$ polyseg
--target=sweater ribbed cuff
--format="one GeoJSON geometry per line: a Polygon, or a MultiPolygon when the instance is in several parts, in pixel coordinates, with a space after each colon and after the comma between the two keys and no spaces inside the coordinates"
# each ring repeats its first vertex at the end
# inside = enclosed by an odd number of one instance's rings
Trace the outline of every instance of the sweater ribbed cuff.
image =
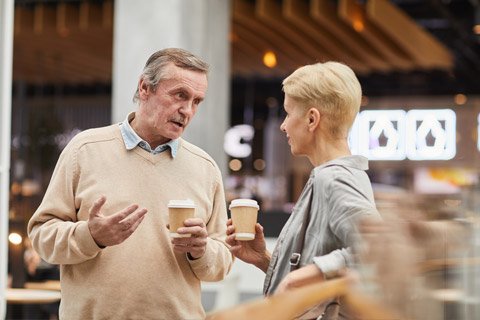
{"type": "Polygon", "coordinates": [[[92,236],[88,227],[88,221],[81,221],[77,222],[77,226],[75,232],[75,237],[77,241],[80,251],[87,257],[92,257],[102,250],[96,243],[92,236]]]}

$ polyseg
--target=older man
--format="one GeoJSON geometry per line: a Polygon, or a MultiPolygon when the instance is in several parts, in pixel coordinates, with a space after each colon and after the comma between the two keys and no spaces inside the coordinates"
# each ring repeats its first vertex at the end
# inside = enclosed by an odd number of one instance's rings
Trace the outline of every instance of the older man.
{"type": "Polygon", "coordinates": [[[42,203],[30,220],[28,230],[34,247],[45,261],[61,265],[62,298],[59,317],[66,319],[199,319],[205,316],[200,297],[200,281],[217,281],[223,279],[231,267],[232,257],[224,241],[227,217],[221,174],[213,159],[201,149],[183,140],[181,136],[195,114],[206,93],[208,65],[196,56],[182,49],[166,49],[154,53],[148,60],[140,77],[134,99],[138,104],[138,110],[129,114],[124,122],[101,128],[86,130],[75,137],[62,152],[42,203]],[[193,235],[188,238],[169,238],[167,201],[187,198],[193,200],[196,206],[195,218],[188,219],[177,232],[193,235]]]}

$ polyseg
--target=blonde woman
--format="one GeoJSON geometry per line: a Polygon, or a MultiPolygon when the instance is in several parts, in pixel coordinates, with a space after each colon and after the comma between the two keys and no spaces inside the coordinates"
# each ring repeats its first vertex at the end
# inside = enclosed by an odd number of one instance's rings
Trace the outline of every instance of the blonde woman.
{"type": "Polygon", "coordinates": [[[235,231],[230,219],[227,223],[227,243],[231,246],[230,250],[238,258],[257,267],[266,273],[264,293],[268,295],[300,286],[313,280],[320,280],[336,277],[352,263],[351,247],[356,233],[356,221],[361,217],[368,215],[377,215],[370,180],[365,172],[368,168],[367,158],[351,154],[347,139],[349,131],[359,110],[362,94],[360,84],[353,71],[346,65],[334,61],[303,66],[295,71],[283,81],[283,90],[285,94],[284,107],[287,115],[280,128],[286,135],[293,155],[307,157],[314,167],[288,221],[281,232],[275,249],[272,254],[266,249],[262,226],[257,223],[255,240],[247,242],[236,241],[234,235],[235,231]],[[306,228],[302,250],[295,254],[303,224],[306,228]],[[291,263],[298,264],[299,268],[292,272],[291,263]]]}

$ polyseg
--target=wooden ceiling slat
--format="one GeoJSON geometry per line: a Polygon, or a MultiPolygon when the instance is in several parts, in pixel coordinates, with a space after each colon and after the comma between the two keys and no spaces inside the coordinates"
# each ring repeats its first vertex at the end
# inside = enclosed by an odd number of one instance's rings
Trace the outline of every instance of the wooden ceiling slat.
{"type": "Polygon", "coordinates": [[[255,11],[254,6],[245,0],[233,0],[233,24],[236,25],[238,24],[250,30],[251,32],[259,34],[266,42],[270,46],[275,49],[276,53],[281,52],[291,60],[297,62],[298,66],[312,62],[310,57],[303,51],[294,46],[285,36],[274,31],[255,18],[255,11]]]}
{"type": "Polygon", "coordinates": [[[371,70],[368,65],[357,60],[353,53],[326,30],[320,27],[310,18],[309,7],[305,2],[296,0],[283,0],[283,16],[293,25],[311,38],[319,45],[328,45],[328,49],[332,54],[334,60],[346,63],[348,65],[354,69],[358,74],[365,74],[370,72],[371,70]]]}
{"type": "Polygon", "coordinates": [[[57,22],[56,20],[57,27],[57,31],[60,35],[65,36],[72,30],[77,29],[79,24],[79,10],[78,5],[72,3],[60,2],[57,6],[57,22]]]}
{"type": "Polygon", "coordinates": [[[252,75],[254,71],[252,70],[250,65],[246,65],[244,62],[248,60],[248,56],[243,53],[237,46],[237,45],[232,43],[232,48],[231,69],[232,73],[235,75],[243,77],[247,77],[252,76],[252,75]]]}
{"type": "MultiPolygon", "coordinates": [[[[232,11],[232,75],[272,77],[284,77],[300,66],[326,60],[342,61],[349,65],[359,74],[375,71],[383,72],[401,70],[411,70],[416,67],[450,69],[453,65],[452,56],[447,48],[443,46],[430,34],[418,26],[388,1],[382,0],[368,0],[366,8],[354,0],[338,0],[336,6],[332,0],[233,0],[232,11]],[[263,55],[268,49],[276,54],[278,65],[274,68],[268,68],[262,62],[263,55]],[[353,14],[359,14],[364,23],[363,33],[352,30],[353,14]]],[[[60,1],[15,6],[14,35],[14,78],[37,83],[59,83],[110,82],[112,76],[113,0],[93,1],[84,0],[79,2],[60,1]]]]}
{"type": "Polygon", "coordinates": [[[233,57],[234,61],[239,64],[244,73],[249,76],[255,76],[259,75],[263,77],[267,77],[273,75],[274,71],[268,68],[256,57],[258,53],[255,49],[251,47],[249,43],[244,41],[239,38],[239,40],[233,44],[234,51],[233,57]]]}
{"type": "Polygon", "coordinates": [[[357,31],[358,35],[364,38],[379,54],[383,56],[386,61],[397,69],[406,71],[414,69],[415,65],[410,56],[388,37],[378,30],[373,24],[369,22],[365,13],[364,7],[355,0],[339,0],[338,11],[339,16],[351,26],[355,29],[355,27],[361,27],[361,31],[357,31]]]}
{"type": "Polygon", "coordinates": [[[21,7],[15,7],[14,14],[14,35],[16,36],[22,33],[23,32],[29,33],[33,33],[33,11],[32,9],[20,6],[21,7]]]}
{"type": "Polygon", "coordinates": [[[267,75],[272,72],[262,62],[262,51],[257,48],[253,47],[250,42],[246,41],[239,36],[238,35],[238,40],[235,44],[237,49],[241,51],[247,59],[244,64],[250,66],[251,72],[253,74],[258,73],[263,75],[267,75]]]}
{"type": "MultiPolygon", "coordinates": [[[[17,61],[23,61],[27,60],[35,62],[38,64],[46,64],[38,67],[39,72],[47,72],[46,69],[50,68],[57,72],[58,77],[53,77],[52,82],[58,82],[56,78],[61,78],[61,72],[72,71],[78,73],[73,75],[73,79],[79,78],[83,75],[90,75],[90,78],[97,79],[97,81],[111,80],[111,55],[106,57],[106,54],[99,55],[83,50],[79,50],[77,42],[64,41],[64,39],[57,39],[46,35],[33,37],[35,41],[26,37],[16,37],[14,40],[14,53],[15,51],[14,67],[17,61]],[[51,50],[44,50],[47,46],[51,50]],[[63,53],[68,51],[68,55],[63,53]]],[[[15,76],[28,79],[29,75],[15,74],[15,76]]],[[[14,68],[14,72],[19,70],[14,68]]]]}
{"type": "Polygon", "coordinates": [[[329,60],[333,60],[333,55],[326,47],[312,44],[312,41],[304,34],[298,31],[287,21],[283,18],[280,5],[278,4],[276,0],[257,0],[255,6],[255,16],[269,26],[269,28],[289,38],[298,49],[303,51],[308,54],[312,63],[329,60]]]}
{"type": "Polygon", "coordinates": [[[33,34],[39,34],[56,32],[57,28],[57,7],[51,4],[45,4],[41,3],[34,6],[33,34]]]}
{"type": "Polygon", "coordinates": [[[253,47],[257,48],[258,52],[257,57],[258,61],[262,61],[263,55],[266,51],[271,51],[275,52],[277,59],[277,67],[283,74],[287,74],[295,70],[297,66],[296,62],[291,59],[280,51],[276,50],[277,49],[269,45],[260,37],[258,33],[255,33],[244,27],[241,25],[237,24],[233,26],[233,32],[237,34],[240,39],[245,42],[249,42],[253,47]]]}
{"type": "Polygon", "coordinates": [[[78,70],[70,70],[69,68],[65,68],[60,72],[59,72],[57,63],[52,62],[52,57],[46,57],[42,55],[38,55],[34,56],[30,53],[25,51],[15,51],[16,58],[13,64],[13,70],[14,78],[18,81],[24,81],[30,83],[42,84],[49,83],[83,83],[94,82],[98,77],[90,75],[86,72],[80,72],[78,70]]]}
{"type": "Polygon", "coordinates": [[[380,0],[371,0],[367,2],[367,16],[376,26],[400,45],[404,50],[408,52],[421,67],[428,69],[434,68],[453,69],[453,58],[448,49],[430,34],[418,25],[414,21],[388,1],[380,0]]]}
{"type": "Polygon", "coordinates": [[[362,37],[359,37],[357,33],[342,20],[338,17],[335,5],[329,0],[311,0],[310,7],[310,17],[322,28],[328,30],[352,52],[358,59],[362,61],[375,71],[387,72],[393,68],[382,59],[362,37]]]}

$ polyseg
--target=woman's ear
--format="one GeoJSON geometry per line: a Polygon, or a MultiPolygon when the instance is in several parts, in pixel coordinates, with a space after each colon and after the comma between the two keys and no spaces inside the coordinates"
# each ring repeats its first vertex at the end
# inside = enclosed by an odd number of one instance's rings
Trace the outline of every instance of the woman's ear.
{"type": "Polygon", "coordinates": [[[318,127],[320,123],[321,115],[318,109],[317,109],[313,107],[307,111],[308,123],[308,130],[312,132],[313,131],[318,127]]]}

